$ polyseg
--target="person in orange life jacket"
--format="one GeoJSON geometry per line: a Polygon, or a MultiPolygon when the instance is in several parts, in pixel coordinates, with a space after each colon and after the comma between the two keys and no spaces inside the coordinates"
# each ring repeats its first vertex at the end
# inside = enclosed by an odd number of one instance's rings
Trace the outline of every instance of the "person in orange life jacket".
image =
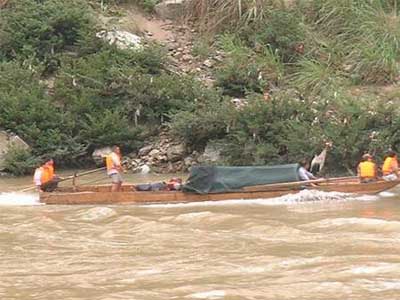
{"type": "Polygon", "coordinates": [[[107,175],[111,178],[112,182],[112,186],[111,191],[114,192],[120,191],[123,180],[121,174],[122,170],[121,161],[121,152],[119,147],[117,146],[113,146],[112,148],[112,152],[108,155],[106,157],[106,161],[107,175]]]}
{"type": "Polygon", "coordinates": [[[33,180],[36,187],[39,192],[50,192],[54,191],[57,187],[58,183],[61,178],[56,175],[55,174],[54,167],[54,163],[53,159],[48,159],[50,160],[46,160],[44,164],[36,169],[35,171],[33,180]]]}
{"type": "Polygon", "coordinates": [[[389,150],[383,164],[382,169],[382,178],[387,181],[393,181],[398,180],[399,174],[398,164],[397,155],[394,151],[390,150],[389,150]]]}
{"type": "Polygon", "coordinates": [[[360,180],[360,182],[365,183],[371,182],[377,180],[377,167],[375,163],[373,161],[373,157],[369,154],[367,153],[362,156],[362,159],[357,168],[357,173],[360,180]]]}

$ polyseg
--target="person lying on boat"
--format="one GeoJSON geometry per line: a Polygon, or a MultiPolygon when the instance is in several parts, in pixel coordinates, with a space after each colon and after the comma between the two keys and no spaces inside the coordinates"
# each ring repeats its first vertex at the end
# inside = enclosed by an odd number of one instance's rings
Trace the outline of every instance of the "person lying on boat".
{"type": "Polygon", "coordinates": [[[107,174],[111,179],[112,183],[111,192],[117,192],[121,190],[121,186],[123,181],[121,173],[123,171],[121,163],[121,152],[119,147],[114,145],[112,148],[112,152],[108,155],[106,157],[106,164],[107,174]]]}
{"type": "Polygon", "coordinates": [[[36,169],[34,173],[34,177],[33,180],[36,187],[39,192],[51,192],[53,191],[57,188],[59,180],[63,179],[55,174],[54,163],[53,159],[46,159],[48,160],[44,160],[44,164],[36,169]]]}
{"type": "Polygon", "coordinates": [[[399,171],[397,155],[393,150],[389,150],[383,164],[382,169],[382,178],[387,181],[393,181],[398,180],[399,176],[399,171]]]}
{"type": "Polygon", "coordinates": [[[365,183],[372,182],[377,180],[377,167],[374,161],[373,162],[373,157],[369,153],[365,153],[362,157],[362,159],[357,168],[357,173],[361,183],[365,183]]]}
{"type": "Polygon", "coordinates": [[[172,177],[167,183],[167,190],[174,191],[176,191],[181,190],[182,186],[182,179],[177,177],[172,177]]]}
{"type": "Polygon", "coordinates": [[[181,178],[173,177],[167,182],[156,182],[143,184],[139,184],[135,185],[134,189],[137,191],[178,191],[182,189],[182,180],[181,178]]]}

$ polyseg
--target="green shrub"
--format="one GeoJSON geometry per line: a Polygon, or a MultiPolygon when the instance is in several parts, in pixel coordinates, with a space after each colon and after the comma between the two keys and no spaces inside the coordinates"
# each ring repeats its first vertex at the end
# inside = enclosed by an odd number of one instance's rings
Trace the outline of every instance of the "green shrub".
{"type": "Polygon", "coordinates": [[[131,126],[123,112],[106,110],[98,114],[87,114],[85,117],[86,121],[83,126],[81,133],[81,139],[88,141],[90,149],[92,149],[106,145],[112,145],[117,144],[131,149],[138,144],[138,133],[140,132],[139,128],[135,128],[131,126]]]}
{"type": "Polygon", "coordinates": [[[32,174],[32,170],[38,165],[39,159],[32,154],[30,150],[25,149],[18,147],[10,148],[4,158],[4,166],[3,164],[4,169],[14,175],[25,175],[32,174]]]}
{"type": "Polygon", "coordinates": [[[303,153],[308,153],[316,142],[310,141],[315,131],[311,124],[314,116],[312,111],[309,110],[309,106],[291,95],[283,95],[281,97],[276,96],[267,102],[258,96],[248,98],[249,104],[239,112],[230,132],[226,138],[228,146],[225,154],[229,163],[250,164],[270,164],[288,162],[294,162],[303,157],[303,153]]]}
{"type": "Polygon", "coordinates": [[[277,52],[278,54],[284,62],[293,62],[299,55],[296,49],[297,46],[304,43],[306,35],[302,17],[293,11],[277,9],[269,10],[267,18],[264,19],[262,24],[256,23],[253,26],[243,27],[241,34],[241,37],[250,45],[257,46],[255,45],[260,44],[271,48],[273,52],[277,52]]]}
{"type": "Polygon", "coordinates": [[[9,59],[20,57],[24,59],[35,57],[41,61],[46,61],[56,53],[62,51],[69,46],[74,46],[81,37],[90,34],[94,27],[94,25],[89,8],[84,2],[75,0],[70,1],[50,0],[39,1],[31,0],[13,0],[2,10],[0,30],[0,55],[9,59]]]}
{"type": "Polygon", "coordinates": [[[175,135],[183,138],[189,146],[198,150],[202,150],[210,140],[222,139],[226,134],[236,113],[233,108],[232,104],[225,100],[223,101],[198,101],[195,108],[191,111],[181,111],[171,116],[170,128],[175,135]]]}
{"type": "Polygon", "coordinates": [[[278,55],[269,48],[261,47],[256,53],[251,49],[244,46],[239,42],[236,41],[234,36],[225,35],[220,38],[220,46],[228,55],[224,62],[216,71],[217,85],[223,88],[225,94],[238,97],[242,97],[247,93],[255,92],[258,93],[263,93],[266,88],[271,85],[276,86],[283,76],[283,66],[278,55]]]}

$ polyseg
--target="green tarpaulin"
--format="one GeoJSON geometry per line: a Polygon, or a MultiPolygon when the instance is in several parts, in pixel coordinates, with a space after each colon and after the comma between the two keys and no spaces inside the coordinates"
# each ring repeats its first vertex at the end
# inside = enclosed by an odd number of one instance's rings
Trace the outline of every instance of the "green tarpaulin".
{"type": "Polygon", "coordinates": [[[287,165],[265,166],[228,167],[214,166],[197,166],[192,168],[188,179],[182,191],[203,194],[213,193],[232,192],[237,191],[246,186],[299,181],[298,172],[298,164],[285,164],[287,165]]]}

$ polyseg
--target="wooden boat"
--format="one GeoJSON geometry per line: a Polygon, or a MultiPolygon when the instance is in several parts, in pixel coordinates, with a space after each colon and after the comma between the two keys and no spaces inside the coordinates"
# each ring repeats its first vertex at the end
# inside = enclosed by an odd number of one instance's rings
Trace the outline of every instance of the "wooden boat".
{"type": "Polygon", "coordinates": [[[311,185],[304,186],[304,182],[272,184],[245,187],[238,191],[233,192],[204,194],[188,193],[180,191],[135,191],[132,184],[123,185],[121,192],[111,192],[111,185],[84,186],[66,187],[60,188],[54,192],[40,194],[40,202],[47,204],[83,204],[87,205],[98,204],[157,204],[179,203],[228,200],[235,199],[267,199],[297,193],[304,189],[330,192],[334,191],[337,192],[361,194],[375,194],[394,187],[400,183],[400,181],[395,181],[389,182],[381,180],[369,183],[360,183],[357,178],[337,178],[311,181],[311,185]]]}

